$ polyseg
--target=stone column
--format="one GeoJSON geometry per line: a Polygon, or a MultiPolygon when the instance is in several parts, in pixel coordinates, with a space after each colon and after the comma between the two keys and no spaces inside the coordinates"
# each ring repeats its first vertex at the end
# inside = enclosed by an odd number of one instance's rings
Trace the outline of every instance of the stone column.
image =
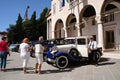
{"type": "Polygon", "coordinates": [[[52,26],[51,21],[51,19],[47,20],[47,39],[51,39],[52,37],[52,31],[51,24],[52,26]]]}
{"type": "Polygon", "coordinates": [[[49,20],[47,20],[47,39],[49,39],[49,34],[48,36],[49,32],[49,28],[48,30],[49,26],[49,20]]]}
{"type": "Polygon", "coordinates": [[[98,47],[102,47],[104,50],[104,46],[103,35],[103,27],[101,19],[101,15],[99,15],[96,17],[98,28],[98,47]]]}
{"type": "Polygon", "coordinates": [[[66,26],[65,24],[63,28],[64,32],[64,37],[67,37],[67,33],[66,26]]]}
{"type": "Polygon", "coordinates": [[[80,30],[79,23],[75,25],[77,29],[77,36],[80,36],[80,30]]]}

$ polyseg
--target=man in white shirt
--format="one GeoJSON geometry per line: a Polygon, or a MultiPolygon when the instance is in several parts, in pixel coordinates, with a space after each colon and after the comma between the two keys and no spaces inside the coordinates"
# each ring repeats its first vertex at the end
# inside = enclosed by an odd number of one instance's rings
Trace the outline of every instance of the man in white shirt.
{"type": "Polygon", "coordinates": [[[93,36],[90,36],[90,41],[88,45],[89,53],[89,55],[88,55],[90,63],[91,63],[92,60],[93,62],[93,58],[94,54],[93,53],[96,48],[97,50],[97,42],[95,41],[93,36]]]}
{"type": "Polygon", "coordinates": [[[97,48],[97,42],[95,41],[93,36],[90,36],[89,49],[89,50],[93,50],[97,48]]]}

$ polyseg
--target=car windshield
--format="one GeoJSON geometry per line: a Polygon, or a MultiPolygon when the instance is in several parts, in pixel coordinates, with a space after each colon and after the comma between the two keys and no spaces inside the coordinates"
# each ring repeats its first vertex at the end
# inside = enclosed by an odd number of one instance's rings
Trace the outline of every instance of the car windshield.
{"type": "Polygon", "coordinates": [[[57,45],[64,45],[65,43],[64,38],[57,38],[59,39],[54,39],[45,41],[48,45],[52,44],[57,45]]]}

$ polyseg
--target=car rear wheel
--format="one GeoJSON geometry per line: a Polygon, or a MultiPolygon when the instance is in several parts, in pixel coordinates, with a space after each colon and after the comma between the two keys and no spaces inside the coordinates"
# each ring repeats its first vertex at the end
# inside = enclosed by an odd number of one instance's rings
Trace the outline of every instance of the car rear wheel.
{"type": "Polygon", "coordinates": [[[68,65],[68,58],[66,56],[62,55],[56,58],[56,67],[60,68],[58,69],[63,69],[67,67],[68,65]]]}
{"type": "Polygon", "coordinates": [[[94,54],[93,60],[95,61],[99,61],[101,57],[100,53],[99,53],[97,50],[94,54]]]}
{"type": "Polygon", "coordinates": [[[71,49],[69,53],[71,56],[75,58],[79,56],[79,52],[75,49],[71,49]]]}

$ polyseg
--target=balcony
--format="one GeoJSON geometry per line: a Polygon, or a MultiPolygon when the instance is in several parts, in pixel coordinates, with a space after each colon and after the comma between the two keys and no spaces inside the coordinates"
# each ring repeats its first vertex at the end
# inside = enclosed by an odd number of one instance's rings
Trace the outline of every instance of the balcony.
{"type": "Polygon", "coordinates": [[[69,7],[70,9],[74,7],[79,4],[79,0],[74,0],[70,2],[69,7]]]}
{"type": "Polygon", "coordinates": [[[71,0],[69,6],[70,10],[71,9],[82,3],[85,5],[89,4],[88,3],[88,0],[71,0]]]}

